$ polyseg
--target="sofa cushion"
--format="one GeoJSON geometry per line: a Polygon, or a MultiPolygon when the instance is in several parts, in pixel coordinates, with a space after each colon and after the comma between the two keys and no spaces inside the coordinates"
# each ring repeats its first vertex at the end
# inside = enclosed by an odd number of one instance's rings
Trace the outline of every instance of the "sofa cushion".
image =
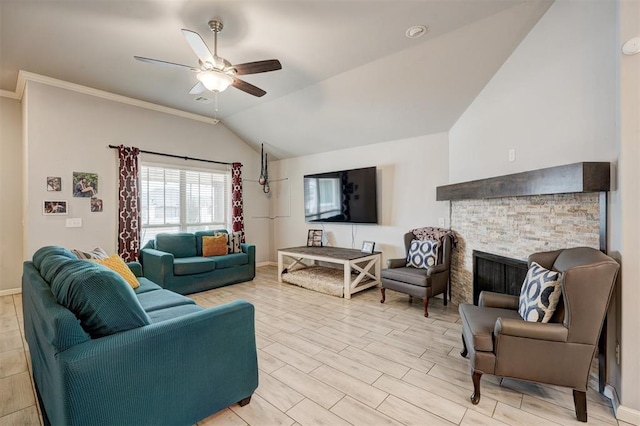
{"type": "Polygon", "coordinates": [[[138,288],[140,284],[139,283],[136,277],[131,270],[118,254],[115,254],[110,256],[105,259],[88,259],[91,261],[104,266],[112,270],[117,273],[134,289],[138,288]]]}
{"type": "Polygon", "coordinates": [[[219,229],[217,230],[199,231],[195,232],[196,244],[197,256],[203,256],[202,239],[203,236],[213,236],[227,233],[226,229],[219,229]]]}
{"type": "Polygon", "coordinates": [[[422,268],[406,267],[401,267],[399,268],[392,268],[382,269],[381,274],[383,279],[389,279],[419,286],[426,287],[428,283],[427,274],[427,270],[422,268]]]}
{"type": "Polygon", "coordinates": [[[211,258],[215,263],[217,269],[223,269],[235,267],[244,265],[248,264],[249,260],[249,256],[245,253],[238,253],[234,254],[229,254],[220,256],[216,256],[211,258]]]}
{"type": "Polygon", "coordinates": [[[33,258],[33,262],[36,268],[40,271],[42,261],[51,255],[56,254],[61,255],[67,258],[72,259],[77,259],[77,256],[67,249],[62,247],[56,246],[46,246],[39,249],[34,253],[33,258]]]}
{"type": "Polygon", "coordinates": [[[156,235],[155,242],[156,249],[173,254],[175,258],[179,258],[192,257],[197,255],[195,234],[189,233],[175,233],[171,234],[167,233],[161,233],[156,235]]]}
{"type": "Polygon", "coordinates": [[[148,313],[149,316],[152,323],[156,323],[180,317],[185,315],[203,310],[203,308],[194,304],[185,304],[187,305],[182,305],[165,308],[152,311],[148,313]]]}
{"type": "Polygon", "coordinates": [[[171,307],[185,305],[194,305],[195,303],[192,299],[178,294],[171,291],[162,289],[163,290],[150,291],[137,295],[140,304],[145,312],[150,312],[171,307]]]}
{"type": "Polygon", "coordinates": [[[140,285],[139,287],[135,289],[135,291],[136,295],[137,295],[151,291],[161,290],[163,288],[148,279],[143,277],[138,277],[138,281],[140,285]]]}
{"type": "Polygon", "coordinates": [[[555,271],[548,270],[535,262],[532,262],[521,288],[518,313],[527,321],[547,323],[552,317],[558,304],[561,294],[560,273],[555,271]]]}
{"type": "Polygon", "coordinates": [[[179,276],[186,275],[190,275],[213,271],[217,268],[214,258],[194,257],[190,257],[188,258],[180,258],[174,259],[174,275],[179,276]]]}
{"type": "Polygon", "coordinates": [[[104,266],[82,260],[65,259],[64,255],[55,255],[53,260],[59,262],[52,262],[47,259],[42,263],[41,274],[53,277],[50,281],[51,290],[58,303],[64,306],[75,314],[84,330],[94,338],[100,337],[150,324],[150,319],[142,308],[132,288],[120,275],[104,266]]]}
{"type": "Polygon", "coordinates": [[[476,351],[483,351],[492,352],[494,348],[493,345],[493,333],[496,321],[499,317],[505,319],[512,319],[523,320],[516,310],[497,308],[477,307],[479,306],[468,304],[460,304],[459,311],[463,326],[463,333],[469,340],[473,342],[473,346],[476,351]]]}
{"type": "Polygon", "coordinates": [[[202,256],[207,257],[214,256],[218,256],[227,254],[227,237],[223,234],[212,236],[202,236],[202,256]]]}

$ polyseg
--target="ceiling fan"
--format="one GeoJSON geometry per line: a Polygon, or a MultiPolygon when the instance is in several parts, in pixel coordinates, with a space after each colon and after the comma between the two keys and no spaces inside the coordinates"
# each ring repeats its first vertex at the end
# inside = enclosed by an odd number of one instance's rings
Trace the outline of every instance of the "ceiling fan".
{"type": "Polygon", "coordinates": [[[192,66],[142,57],[134,56],[136,60],[149,63],[172,67],[185,68],[197,73],[196,77],[200,81],[188,92],[192,94],[199,94],[207,90],[214,92],[221,92],[227,89],[230,85],[247,93],[259,97],[265,95],[266,91],[236,77],[237,76],[280,70],[282,66],[277,59],[266,60],[233,65],[225,59],[217,55],[217,34],[224,28],[221,21],[214,19],[208,22],[209,27],[214,34],[214,49],[212,54],[201,36],[196,32],[185,29],[181,30],[187,42],[198,57],[199,66],[192,66]]]}

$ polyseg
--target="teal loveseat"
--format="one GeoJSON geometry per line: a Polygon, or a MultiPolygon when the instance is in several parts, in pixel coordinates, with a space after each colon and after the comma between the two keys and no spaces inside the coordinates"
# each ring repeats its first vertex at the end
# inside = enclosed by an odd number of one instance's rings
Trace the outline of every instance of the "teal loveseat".
{"type": "Polygon", "coordinates": [[[258,383],[257,357],[254,324],[254,307],[245,300],[207,309],[199,308],[191,299],[161,288],[141,275],[141,266],[135,263],[129,264],[141,285],[134,290],[116,273],[101,265],[78,259],[65,248],[50,246],[39,250],[23,266],[22,294],[25,336],[31,356],[36,391],[45,424],[62,425],[190,425],[234,403],[247,404],[258,383]]]}
{"type": "Polygon", "coordinates": [[[255,276],[255,245],[241,243],[242,253],[236,253],[210,257],[203,257],[202,246],[202,237],[227,232],[223,229],[215,231],[199,231],[195,233],[162,233],[157,235],[155,239],[148,242],[141,250],[141,261],[143,268],[144,276],[166,289],[182,294],[188,294],[207,290],[231,284],[253,280],[255,276]]]}

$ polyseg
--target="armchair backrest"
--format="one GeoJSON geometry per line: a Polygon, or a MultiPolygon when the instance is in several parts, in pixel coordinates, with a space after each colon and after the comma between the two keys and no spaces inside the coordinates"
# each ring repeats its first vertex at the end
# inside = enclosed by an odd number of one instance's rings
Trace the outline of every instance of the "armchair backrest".
{"type": "Polygon", "coordinates": [[[562,298],[564,309],[564,318],[560,318],[569,331],[568,341],[573,342],[595,345],[602,326],[619,269],[619,264],[608,256],[596,249],[585,247],[578,247],[550,252],[535,253],[529,256],[529,265],[534,261],[548,269],[561,272],[562,298]]]}
{"type": "MultiPolygon", "coordinates": [[[[448,269],[450,267],[451,257],[452,242],[451,237],[447,236],[443,238],[443,244],[442,249],[438,250],[438,260],[437,264],[445,263],[448,269]]],[[[416,239],[415,235],[411,232],[404,233],[405,257],[409,256],[408,255],[412,239],[413,240],[416,239]]]]}

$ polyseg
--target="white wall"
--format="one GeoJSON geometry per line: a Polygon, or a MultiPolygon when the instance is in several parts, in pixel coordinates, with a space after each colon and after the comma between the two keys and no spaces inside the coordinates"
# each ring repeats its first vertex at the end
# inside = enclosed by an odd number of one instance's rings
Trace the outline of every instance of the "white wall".
{"type": "Polygon", "coordinates": [[[614,1],[585,1],[557,0],[523,41],[452,128],[450,132],[450,182],[452,183],[583,161],[615,161],[616,57],[616,7],[614,1]],[[511,147],[516,150],[516,162],[508,162],[508,151],[511,147]]]}
{"type": "Polygon", "coordinates": [[[379,225],[323,224],[328,238],[328,244],[332,246],[361,248],[363,240],[376,242],[375,250],[382,251],[384,259],[404,256],[403,234],[413,228],[425,226],[438,226],[438,218],[445,218],[448,226],[449,202],[436,202],[436,186],[446,184],[448,179],[448,143],[446,133],[401,140],[278,161],[269,166],[272,179],[288,178],[281,183],[272,183],[273,195],[272,216],[285,215],[289,217],[274,218],[274,244],[271,259],[276,261],[278,248],[306,245],[307,229],[321,227],[321,225],[304,223],[303,176],[308,174],[372,166],[377,167],[379,225]],[[352,244],[352,232],[356,233],[352,244]]]}
{"type": "MultiPolygon", "coordinates": [[[[108,148],[108,144],[134,146],[142,149],[221,161],[243,163],[243,176],[257,176],[259,172],[259,155],[221,124],[213,125],[121,103],[35,82],[29,81],[25,92],[26,196],[26,213],[25,251],[27,259],[41,246],[52,244],[87,250],[99,245],[109,252],[116,252],[117,224],[117,151],[108,148]],[[72,197],[71,177],[73,172],[93,172],[99,175],[99,196],[104,201],[104,212],[90,213],[89,199],[72,197]],[[47,199],[66,199],[69,203],[69,216],[42,216],[42,200],[47,199]],[[45,181],[47,176],[62,176],[63,192],[46,192],[45,181]],[[80,217],[84,222],[82,228],[65,228],[65,218],[80,217]]],[[[268,200],[264,197],[245,197],[246,241],[257,244],[257,261],[268,259],[269,230],[250,218],[258,212],[268,212],[268,200]]],[[[206,163],[172,159],[165,157],[145,155],[142,159],[207,168],[206,163]]]]}
{"type": "Polygon", "coordinates": [[[0,199],[2,203],[0,210],[0,291],[20,287],[22,271],[22,135],[22,114],[20,102],[9,98],[0,97],[0,199]]]}
{"type": "Polygon", "coordinates": [[[619,201],[618,210],[620,214],[616,219],[615,225],[620,234],[620,245],[614,248],[621,252],[622,267],[621,271],[622,283],[620,290],[620,311],[621,328],[618,333],[621,345],[621,384],[617,387],[622,407],[618,410],[619,418],[630,423],[640,424],[640,363],[637,358],[640,351],[640,334],[637,327],[640,322],[640,311],[637,304],[640,298],[640,228],[638,221],[640,214],[640,142],[640,54],[629,56],[622,55],[619,50],[621,45],[631,38],[640,36],[640,2],[627,0],[619,3],[620,32],[616,52],[619,59],[620,71],[619,92],[620,130],[619,141],[620,161],[618,177],[619,186],[617,196],[619,201]]]}

